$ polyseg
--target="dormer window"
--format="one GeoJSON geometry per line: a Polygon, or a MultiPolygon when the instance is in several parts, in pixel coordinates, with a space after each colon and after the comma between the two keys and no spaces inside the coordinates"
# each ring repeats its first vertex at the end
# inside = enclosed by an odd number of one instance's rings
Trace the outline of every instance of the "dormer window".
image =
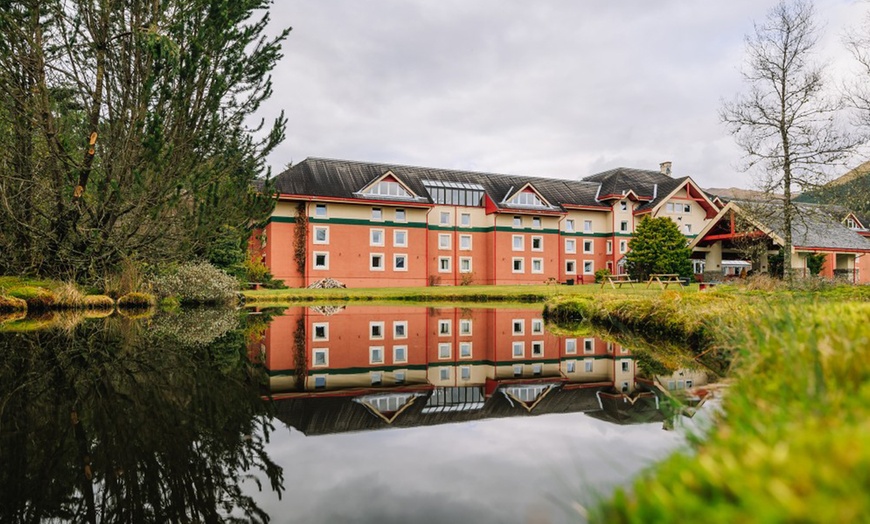
{"type": "Polygon", "coordinates": [[[531,191],[525,191],[516,195],[514,202],[515,204],[523,206],[541,207],[545,207],[544,202],[539,198],[537,194],[531,191]]]}
{"type": "Polygon", "coordinates": [[[364,194],[371,196],[381,196],[405,198],[412,198],[412,195],[397,182],[393,180],[384,179],[370,187],[368,191],[364,194]]]}
{"type": "Polygon", "coordinates": [[[849,229],[858,229],[858,227],[856,221],[852,218],[847,218],[846,220],[846,224],[849,229]]]}

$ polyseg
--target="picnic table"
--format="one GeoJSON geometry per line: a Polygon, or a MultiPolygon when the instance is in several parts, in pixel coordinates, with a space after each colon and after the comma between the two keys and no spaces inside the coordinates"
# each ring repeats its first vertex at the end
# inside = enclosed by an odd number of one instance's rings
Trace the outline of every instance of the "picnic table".
{"type": "Polygon", "coordinates": [[[650,277],[647,283],[647,290],[653,283],[657,283],[662,289],[667,289],[668,285],[673,284],[683,285],[679,274],[650,274],[650,277]]]}
{"type": "Polygon", "coordinates": [[[617,287],[621,288],[623,284],[628,284],[633,287],[633,283],[638,283],[638,280],[631,279],[630,275],[626,274],[620,274],[618,275],[606,275],[602,280],[601,284],[601,288],[603,288],[605,284],[609,283],[612,288],[616,289],[617,287]]]}

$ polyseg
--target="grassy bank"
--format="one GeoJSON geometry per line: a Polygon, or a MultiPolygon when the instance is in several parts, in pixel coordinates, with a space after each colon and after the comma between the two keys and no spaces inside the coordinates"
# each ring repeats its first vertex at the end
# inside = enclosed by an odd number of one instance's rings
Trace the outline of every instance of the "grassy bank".
{"type": "Polygon", "coordinates": [[[33,279],[21,277],[0,276],[0,312],[43,312],[69,310],[112,310],[115,306],[115,302],[111,297],[101,294],[93,294],[75,284],[45,279],[33,279]]]}
{"type": "Polygon", "coordinates": [[[867,288],[836,288],[818,293],[760,293],[735,290],[690,296],[624,297],[595,302],[581,297],[555,300],[546,307],[551,318],[584,318],[619,329],[642,325],[661,328],[654,335],[662,338],[681,333],[705,344],[695,349],[702,353],[716,347],[735,351],[731,375],[735,380],[725,399],[722,419],[690,453],[676,454],[653,468],[589,515],[594,522],[638,523],[694,521],[707,522],[864,522],[870,514],[870,303],[867,288]]]}
{"type": "MultiPolygon", "coordinates": [[[[558,297],[591,296],[614,294],[621,296],[648,296],[660,294],[661,290],[652,288],[648,290],[643,286],[614,290],[590,284],[573,286],[557,285],[475,286],[446,286],[424,287],[384,288],[306,289],[250,290],[243,292],[248,304],[316,301],[333,302],[359,301],[398,302],[414,301],[425,302],[437,301],[444,302],[541,302],[558,297]]],[[[684,292],[689,293],[697,292],[698,285],[688,286],[684,292]]]]}

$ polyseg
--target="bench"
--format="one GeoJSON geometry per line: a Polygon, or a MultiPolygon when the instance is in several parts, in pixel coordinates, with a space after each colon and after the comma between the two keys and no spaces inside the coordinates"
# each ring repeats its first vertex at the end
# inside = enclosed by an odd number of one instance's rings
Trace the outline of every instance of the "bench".
{"type": "Polygon", "coordinates": [[[602,290],[605,284],[609,283],[614,290],[618,287],[621,288],[623,284],[627,284],[633,287],[633,284],[638,283],[638,280],[631,279],[630,275],[624,274],[619,275],[608,275],[603,278],[601,284],[602,290]]]}
{"type": "Polygon", "coordinates": [[[679,274],[650,274],[650,278],[647,282],[647,290],[653,283],[657,283],[663,290],[667,288],[670,284],[679,284],[682,288],[683,282],[681,279],[679,274]]]}

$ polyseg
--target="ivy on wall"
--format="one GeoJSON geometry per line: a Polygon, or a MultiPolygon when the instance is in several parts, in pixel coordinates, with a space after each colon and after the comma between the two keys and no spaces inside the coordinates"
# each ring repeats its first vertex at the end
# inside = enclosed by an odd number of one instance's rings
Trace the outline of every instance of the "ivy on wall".
{"type": "Polygon", "coordinates": [[[298,271],[304,278],[306,265],[306,254],[308,223],[308,219],[305,204],[300,202],[297,206],[295,225],[294,248],[294,255],[298,271]]]}
{"type": "Polygon", "coordinates": [[[297,320],[297,326],[294,335],[295,366],[296,388],[299,391],[305,391],[306,372],[308,367],[306,345],[306,335],[305,337],[306,325],[305,318],[302,317],[297,320]]]}

